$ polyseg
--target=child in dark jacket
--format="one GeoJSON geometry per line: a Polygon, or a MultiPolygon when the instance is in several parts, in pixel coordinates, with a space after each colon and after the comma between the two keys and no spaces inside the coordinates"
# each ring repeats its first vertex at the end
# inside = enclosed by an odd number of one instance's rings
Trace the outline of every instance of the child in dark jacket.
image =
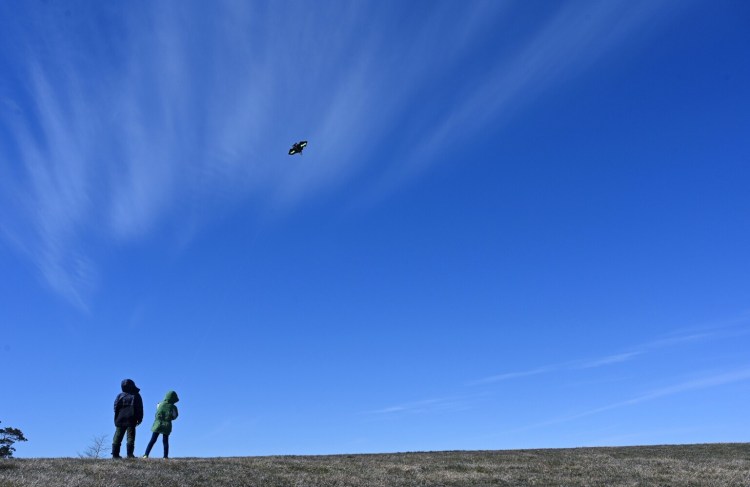
{"type": "Polygon", "coordinates": [[[170,391],[165,395],[165,399],[157,405],[157,410],[155,416],[155,420],[152,426],[152,437],[142,458],[148,458],[151,450],[157,440],[159,434],[163,434],[163,440],[164,458],[168,458],[169,446],[169,436],[172,430],[172,421],[178,418],[178,410],[175,405],[179,400],[175,391],[170,391]]]}
{"type": "Polygon", "coordinates": [[[116,430],[113,437],[112,452],[112,458],[120,458],[120,450],[123,437],[127,434],[127,454],[128,458],[134,458],[136,427],[142,422],[143,416],[143,404],[142,399],[139,393],[140,390],[131,379],[124,379],[121,384],[121,388],[122,392],[116,397],[114,405],[114,419],[116,430]]]}

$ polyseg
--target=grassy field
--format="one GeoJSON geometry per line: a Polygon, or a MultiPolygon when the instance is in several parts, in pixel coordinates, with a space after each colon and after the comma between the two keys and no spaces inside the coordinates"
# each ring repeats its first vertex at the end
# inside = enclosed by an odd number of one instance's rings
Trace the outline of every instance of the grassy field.
{"type": "Polygon", "coordinates": [[[362,455],[201,458],[108,460],[66,459],[26,459],[0,460],[0,487],[74,487],[78,486],[129,487],[141,486],[178,487],[206,486],[217,487],[268,486],[528,486],[694,486],[699,487],[750,486],[750,444],[708,444],[699,445],[499,451],[461,451],[362,455]]]}

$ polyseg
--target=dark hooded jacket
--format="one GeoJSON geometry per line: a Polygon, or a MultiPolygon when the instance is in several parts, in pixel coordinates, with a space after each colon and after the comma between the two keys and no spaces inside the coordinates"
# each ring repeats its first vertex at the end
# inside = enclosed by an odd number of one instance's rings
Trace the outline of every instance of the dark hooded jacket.
{"type": "Polygon", "coordinates": [[[136,426],[141,423],[143,416],[143,404],[142,399],[139,393],[140,390],[131,379],[122,380],[121,387],[122,391],[117,397],[114,404],[115,422],[115,426],[120,427],[127,427],[136,426]]]}
{"type": "Polygon", "coordinates": [[[155,416],[155,420],[152,426],[152,432],[168,435],[172,432],[172,421],[178,417],[178,410],[175,405],[179,400],[179,399],[175,391],[170,391],[165,395],[165,399],[157,405],[157,411],[155,416]]]}

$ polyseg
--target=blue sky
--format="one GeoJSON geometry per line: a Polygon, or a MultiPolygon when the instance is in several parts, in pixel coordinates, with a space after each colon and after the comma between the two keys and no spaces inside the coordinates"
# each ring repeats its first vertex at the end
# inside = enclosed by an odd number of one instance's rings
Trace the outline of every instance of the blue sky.
{"type": "Polygon", "coordinates": [[[0,3],[0,339],[6,371],[1,378],[0,422],[22,429],[30,441],[18,446],[18,457],[76,456],[97,435],[113,433],[111,405],[123,378],[136,380],[146,403],[146,419],[138,431],[137,451],[143,453],[156,404],[170,388],[179,392],[181,414],[171,438],[173,456],[233,456],[747,441],[750,437],[750,251],[750,7],[743,1],[630,0],[554,2],[492,1],[456,2],[81,2],[11,0],[0,3]],[[300,139],[310,140],[304,156],[287,156],[289,145],[300,139]]]}

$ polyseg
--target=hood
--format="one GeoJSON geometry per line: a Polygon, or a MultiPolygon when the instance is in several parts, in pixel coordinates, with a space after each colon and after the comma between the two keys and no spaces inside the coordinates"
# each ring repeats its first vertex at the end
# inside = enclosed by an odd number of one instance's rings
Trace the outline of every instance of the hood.
{"type": "Polygon", "coordinates": [[[179,399],[176,392],[174,391],[170,391],[166,393],[164,401],[173,404],[178,403],[179,399]]]}
{"type": "Polygon", "coordinates": [[[137,394],[140,390],[135,384],[133,380],[129,379],[124,379],[121,384],[121,388],[123,392],[133,394],[137,394]]]}

